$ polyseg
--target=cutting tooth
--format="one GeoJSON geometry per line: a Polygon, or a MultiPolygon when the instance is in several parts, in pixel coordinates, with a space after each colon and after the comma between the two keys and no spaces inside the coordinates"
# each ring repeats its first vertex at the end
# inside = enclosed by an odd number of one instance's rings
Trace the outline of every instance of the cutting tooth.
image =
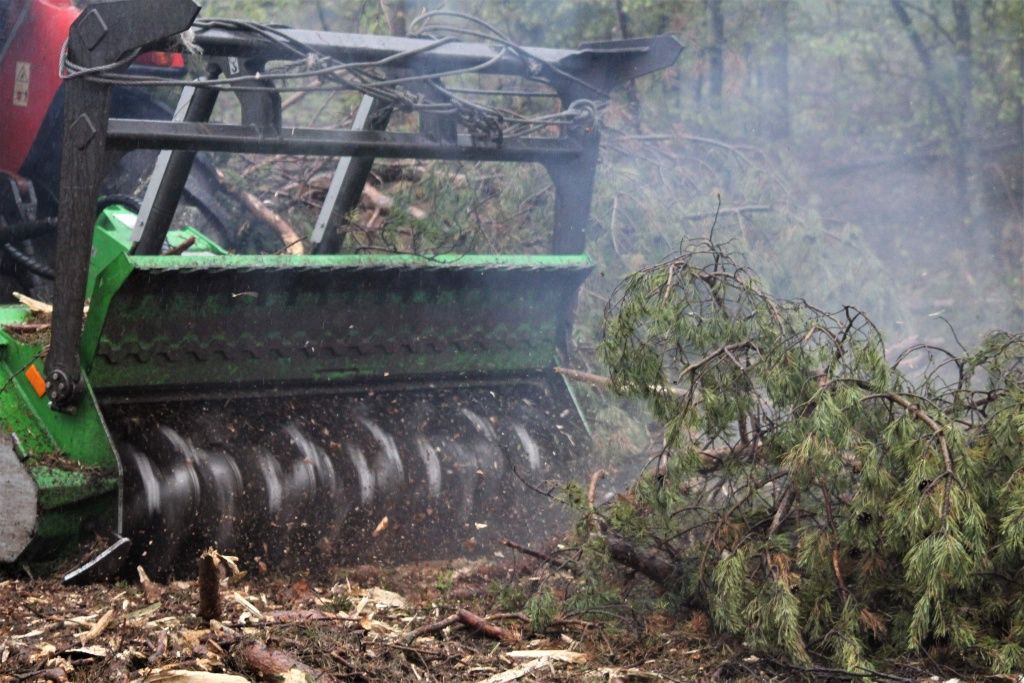
{"type": "Polygon", "coordinates": [[[243,511],[240,505],[243,488],[242,474],[233,458],[223,452],[195,449],[194,466],[198,473],[201,487],[200,512],[200,532],[203,536],[202,545],[211,545],[223,551],[232,552],[238,540],[238,522],[243,511]]]}
{"type": "Polygon", "coordinates": [[[281,513],[284,495],[284,488],[281,467],[277,460],[265,451],[260,450],[251,455],[252,465],[249,469],[250,477],[247,483],[247,491],[252,495],[253,501],[252,512],[261,513],[268,519],[276,519],[281,513]]]}
{"type": "Polygon", "coordinates": [[[426,472],[428,493],[431,499],[436,499],[440,497],[442,486],[442,474],[441,465],[436,450],[426,437],[420,436],[415,439],[416,447],[416,451],[426,472]]]}
{"type": "Polygon", "coordinates": [[[375,486],[374,477],[370,470],[367,460],[361,448],[351,443],[346,450],[350,460],[357,474],[359,482],[360,499],[363,506],[368,506],[373,502],[375,491],[375,486]]]}
{"type": "Polygon", "coordinates": [[[200,493],[200,481],[194,467],[193,454],[187,442],[174,430],[168,427],[160,427],[159,432],[169,450],[158,453],[162,461],[157,467],[160,489],[160,513],[157,519],[151,520],[152,526],[144,530],[144,535],[149,541],[142,550],[144,568],[157,578],[169,575],[192,539],[200,493]]]}
{"type": "Polygon", "coordinates": [[[536,442],[531,436],[525,426],[515,421],[512,426],[526,456],[526,462],[529,468],[533,472],[539,472],[542,468],[542,461],[539,447],[536,442]]]}
{"type": "Polygon", "coordinates": [[[379,447],[379,451],[373,459],[371,467],[374,475],[376,489],[387,495],[396,494],[404,482],[405,475],[401,457],[394,439],[391,435],[386,432],[374,421],[361,416],[357,421],[368,430],[379,447]]]}

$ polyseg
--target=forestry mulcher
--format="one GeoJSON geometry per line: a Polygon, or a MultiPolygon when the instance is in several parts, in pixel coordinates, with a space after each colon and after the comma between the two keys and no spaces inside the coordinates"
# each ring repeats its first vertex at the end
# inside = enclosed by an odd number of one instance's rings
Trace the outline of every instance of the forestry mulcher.
{"type": "Polygon", "coordinates": [[[574,51],[519,47],[466,17],[442,15],[424,23],[415,37],[386,37],[288,29],[235,20],[200,19],[193,0],[113,0],[77,8],[67,2],[0,2],[0,116],[4,120],[0,183],[0,273],[7,287],[52,303],[52,313],[33,302],[0,305],[0,563],[15,566],[57,556],[91,538],[103,543],[66,580],[96,580],[143,566],[153,575],[168,576],[208,546],[269,564],[337,559],[442,555],[540,522],[545,481],[568,471],[587,447],[587,428],[566,383],[553,369],[567,342],[577,291],[592,266],[584,251],[599,139],[597,118],[614,86],[673,64],[682,48],[672,37],[589,43],[574,51]],[[376,157],[542,164],[554,186],[553,231],[545,254],[359,253],[339,231],[356,207],[376,157]],[[338,161],[318,219],[300,254],[230,254],[222,237],[172,223],[180,199],[197,200],[211,217],[223,208],[194,184],[198,166],[211,164],[208,152],[334,157],[338,161]],[[353,90],[363,95],[350,130],[283,126],[281,94],[304,90],[353,90]],[[497,79],[517,77],[553,102],[541,114],[521,115],[481,100],[479,92],[449,84],[467,73],[497,79]],[[158,150],[142,200],[101,196],[101,184],[124,155],[138,149],[158,150]],[[125,107],[151,97],[125,93],[177,86],[178,105],[164,117],[156,106],[125,107]],[[233,94],[233,120],[212,120],[218,98],[233,94]],[[52,217],[33,190],[39,186],[55,197],[52,217]],[[47,148],[63,155],[59,166],[39,160],[47,148]],[[44,22],[57,16],[58,44],[44,22]],[[405,133],[387,129],[401,118],[405,133]]]}

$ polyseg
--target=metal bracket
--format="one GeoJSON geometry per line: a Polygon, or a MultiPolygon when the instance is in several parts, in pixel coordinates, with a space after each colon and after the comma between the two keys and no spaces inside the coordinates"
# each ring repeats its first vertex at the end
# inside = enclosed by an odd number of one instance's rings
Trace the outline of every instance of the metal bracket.
{"type": "MultiPolygon", "coordinates": [[[[110,106],[110,85],[72,76],[65,84],[65,116],[55,271],[54,306],[51,347],[46,359],[47,394],[52,409],[72,413],[84,390],[79,348],[84,315],[83,306],[92,245],[96,200],[109,158],[106,145],[110,106]]],[[[200,8],[193,0],[114,0],[88,5],[70,28],[67,52],[69,61],[89,69],[115,63],[133,51],[188,30],[200,8]]]]}
{"type": "MultiPolygon", "coordinates": [[[[348,215],[358,204],[363,188],[369,177],[375,157],[342,156],[339,160],[310,240],[312,253],[335,253],[341,245],[341,239],[338,233],[339,227],[344,224],[348,215]]],[[[356,113],[352,126],[353,131],[382,131],[386,129],[392,110],[370,96],[364,96],[356,113]]]]}
{"type": "MultiPolygon", "coordinates": [[[[281,96],[272,82],[262,80],[246,84],[246,89],[233,91],[241,106],[241,118],[243,126],[252,126],[260,135],[271,136],[280,135],[282,127],[282,103],[281,96]]],[[[208,60],[215,70],[227,77],[256,75],[265,69],[266,62],[258,59],[240,59],[233,57],[222,57],[208,60]]]]}
{"type": "MultiPolygon", "coordinates": [[[[197,152],[193,149],[179,150],[161,150],[148,185],[132,237],[132,253],[143,255],[160,253],[182,192],[186,184],[197,152]]],[[[182,90],[173,120],[199,122],[207,121],[215,105],[219,92],[215,89],[207,89],[188,86],[182,90]]],[[[216,72],[210,72],[209,78],[216,78],[216,72]]]]}
{"type": "Polygon", "coordinates": [[[27,179],[10,173],[0,171],[0,175],[9,181],[0,185],[0,218],[8,223],[29,222],[36,220],[38,204],[33,183],[27,179]]]}

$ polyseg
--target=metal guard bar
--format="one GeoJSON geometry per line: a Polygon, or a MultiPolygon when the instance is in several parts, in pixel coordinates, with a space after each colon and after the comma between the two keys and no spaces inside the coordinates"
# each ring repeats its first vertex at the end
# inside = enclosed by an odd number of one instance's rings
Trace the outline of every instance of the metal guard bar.
{"type": "Polygon", "coordinates": [[[555,162],[572,160],[581,154],[580,145],[564,138],[523,138],[506,140],[500,145],[485,145],[474,141],[469,135],[461,134],[456,145],[435,142],[419,134],[303,128],[286,128],[278,135],[262,133],[253,127],[227,124],[121,119],[110,119],[108,131],[107,148],[122,150],[141,148],[180,150],[203,150],[238,153],[289,154],[323,156],[359,156],[484,161],[533,162],[555,162]]]}

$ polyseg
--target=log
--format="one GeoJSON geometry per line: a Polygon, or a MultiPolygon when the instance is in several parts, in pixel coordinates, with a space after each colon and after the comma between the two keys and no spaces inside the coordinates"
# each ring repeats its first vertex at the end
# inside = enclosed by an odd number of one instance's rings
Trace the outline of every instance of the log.
{"type": "Polygon", "coordinates": [[[284,651],[270,648],[261,642],[247,640],[232,650],[232,656],[239,668],[248,673],[271,679],[297,669],[311,676],[320,681],[324,673],[315,671],[284,651]]]}
{"type": "Polygon", "coordinates": [[[37,520],[37,487],[28,469],[21,463],[12,438],[9,434],[0,434],[0,496],[4,503],[4,509],[0,517],[0,563],[14,563],[32,540],[37,520]]]}
{"type": "Polygon", "coordinates": [[[620,536],[612,533],[606,533],[605,538],[610,557],[621,564],[645,576],[661,586],[666,587],[676,574],[676,568],[670,560],[654,549],[641,549],[620,536]]]}
{"type": "Polygon", "coordinates": [[[460,608],[456,615],[459,621],[474,631],[495,639],[507,642],[513,642],[517,640],[516,636],[512,632],[500,627],[465,609],[460,608]]]}

